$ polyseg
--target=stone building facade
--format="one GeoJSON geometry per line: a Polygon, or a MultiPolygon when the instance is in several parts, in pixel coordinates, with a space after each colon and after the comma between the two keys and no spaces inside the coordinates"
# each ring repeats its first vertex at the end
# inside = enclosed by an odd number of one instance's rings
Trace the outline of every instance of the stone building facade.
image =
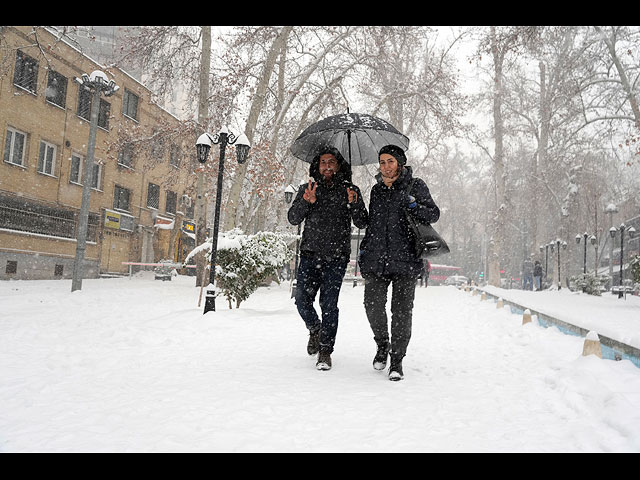
{"type": "Polygon", "coordinates": [[[91,95],[73,79],[100,69],[120,87],[114,96],[101,98],[92,182],[87,250],[85,256],[85,278],[129,272],[127,262],[151,263],[166,259],[181,261],[194,245],[193,200],[196,178],[194,172],[197,163],[191,135],[181,130],[183,123],[151,100],[151,91],[123,71],[99,65],[50,29],[28,26],[24,27],[0,27],[0,149],[0,279],[40,279],[71,278],[76,247],[77,219],[81,204],[84,162],[89,138],[91,95]]]}

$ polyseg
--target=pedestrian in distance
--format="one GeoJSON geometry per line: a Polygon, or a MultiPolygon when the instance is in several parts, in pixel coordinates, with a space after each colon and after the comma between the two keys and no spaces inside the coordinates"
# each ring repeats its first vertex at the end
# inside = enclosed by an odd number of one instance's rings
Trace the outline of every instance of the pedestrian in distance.
{"type": "Polygon", "coordinates": [[[295,301],[299,313],[309,331],[307,350],[308,355],[318,355],[316,366],[317,370],[329,370],[332,366],[331,355],[334,349],[339,319],[338,299],[351,251],[351,221],[359,228],[365,228],[367,224],[367,210],[358,187],[352,183],[351,168],[336,148],[325,148],[311,162],[309,173],[311,180],[299,187],[297,195],[288,212],[288,219],[291,224],[297,225],[305,221],[300,247],[300,262],[298,268],[295,301]],[[318,291],[321,317],[317,314],[314,304],[318,291]]]}
{"type": "Polygon", "coordinates": [[[539,260],[536,260],[534,263],[533,273],[536,291],[537,291],[541,290],[542,268],[541,264],[539,260]]]}
{"type": "Polygon", "coordinates": [[[526,258],[523,263],[523,269],[522,267],[523,275],[523,290],[533,290],[533,267],[534,269],[533,263],[530,258],[526,258]]]}
{"type": "Polygon", "coordinates": [[[377,348],[373,363],[374,370],[384,370],[390,357],[389,379],[395,381],[403,379],[402,361],[406,354],[412,331],[412,315],[416,284],[416,280],[424,268],[423,260],[417,256],[406,217],[406,211],[422,223],[435,223],[439,218],[440,212],[432,197],[426,184],[422,179],[413,177],[412,167],[406,165],[407,161],[404,151],[397,146],[385,146],[379,152],[379,172],[376,176],[377,183],[372,187],[370,198],[368,224],[361,247],[359,264],[365,283],[364,306],[377,348]],[[392,321],[390,335],[386,308],[389,285],[392,289],[391,304],[392,321]]]}

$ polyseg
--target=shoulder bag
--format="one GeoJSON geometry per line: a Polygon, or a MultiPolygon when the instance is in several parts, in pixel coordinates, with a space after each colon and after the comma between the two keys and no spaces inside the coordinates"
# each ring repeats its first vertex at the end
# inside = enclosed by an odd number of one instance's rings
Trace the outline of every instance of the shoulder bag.
{"type": "MultiPolygon", "coordinates": [[[[415,218],[405,208],[405,213],[409,228],[409,232],[415,247],[417,257],[422,258],[427,258],[449,253],[450,249],[445,241],[429,223],[421,223],[415,218]]],[[[416,179],[413,178],[408,190],[410,194],[416,179]]]]}

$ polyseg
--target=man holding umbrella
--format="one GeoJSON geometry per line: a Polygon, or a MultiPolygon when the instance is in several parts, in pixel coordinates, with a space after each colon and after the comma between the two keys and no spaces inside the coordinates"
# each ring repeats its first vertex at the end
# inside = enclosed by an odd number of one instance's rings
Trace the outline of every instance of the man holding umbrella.
{"type": "Polygon", "coordinates": [[[297,195],[288,212],[288,220],[293,226],[305,222],[300,249],[300,262],[297,273],[296,306],[310,333],[307,348],[308,355],[318,354],[316,366],[317,370],[329,370],[332,366],[331,357],[334,347],[338,324],[338,297],[350,256],[351,244],[351,221],[359,228],[366,228],[368,216],[359,188],[351,183],[351,168],[337,148],[331,147],[320,147],[310,165],[309,174],[312,180],[300,186],[297,195]],[[313,306],[318,290],[320,294],[321,320],[313,306]]]}

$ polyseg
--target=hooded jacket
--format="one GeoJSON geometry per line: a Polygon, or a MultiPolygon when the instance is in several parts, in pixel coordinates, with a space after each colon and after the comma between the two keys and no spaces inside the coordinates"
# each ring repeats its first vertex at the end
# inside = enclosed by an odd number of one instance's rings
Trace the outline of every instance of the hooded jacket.
{"type": "Polygon", "coordinates": [[[383,182],[380,174],[376,175],[377,182],[372,188],[368,216],[368,226],[361,245],[359,266],[362,274],[393,275],[397,274],[418,276],[422,271],[424,264],[422,260],[416,256],[414,245],[409,236],[409,228],[406,218],[405,209],[421,223],[434,223],[439,219],[440,211],[432,198],[426,183],[417,177],[410,193],[407,191],[413,178],[411,167],[405,166],[397,180],[389,187],[383,182]],[[417,205],[409,210],[409,195],[415,197],[417,205]]]}
{"type": "Polygon", "coordinates": [[[316,202],[312,204],[303,198],[304,193],[309,183],[300,185],[295,199],[288,212],[288,220],[293,226],[305,222],[300,249],[302,254],[332,257],[340,257],[349,260],[351,249],[351,221],[359,228],[365,228],[367,224],[367,211],[359,188],[351,183],[351,167],[337,151],[321,153],[334,153],[339,162],[340,168],[329,185],[319,173],[319,162],[320,154],[316,156],[310,166],[309,175],[317,182],[316,197],[316,202]],[[348,203],[347,186],[357,192],[357,201],[352,204],[348,203]]]}

